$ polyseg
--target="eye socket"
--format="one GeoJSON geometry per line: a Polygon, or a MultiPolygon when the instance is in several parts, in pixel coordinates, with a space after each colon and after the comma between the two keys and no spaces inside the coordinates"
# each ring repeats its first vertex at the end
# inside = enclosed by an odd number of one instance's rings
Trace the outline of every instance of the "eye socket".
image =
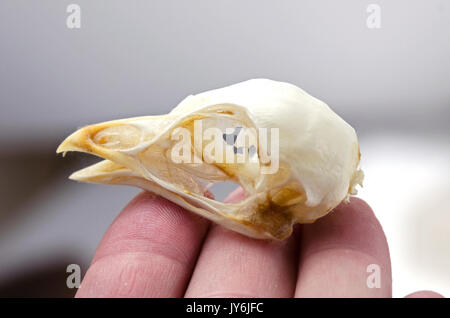
{"type": "MultiPolygon", "coordinates": [[[[239,134],[242,131],[243,127],[236,127],[234,131],[230,134],[223,133],[223,136],[222,134],[223,139],[227,145],[233,146],[233,150],[234,154],[243,154],[244,150],[244,147],[236,147],[235,144],[239,134]]],[[[247,150],[248,153],[251,157],[257,154],[257,150],[256,146],[252,144],[251,146],[250,144],[247,150]]]]}
{"type": "Polygon", "coordinates": [[[230,134],[226,134],[226,133],[223,134],[223,138],[227,145],[234,145],[239,134],[242,129],[242,127],[236,127],[234,131],[230,134]]]}

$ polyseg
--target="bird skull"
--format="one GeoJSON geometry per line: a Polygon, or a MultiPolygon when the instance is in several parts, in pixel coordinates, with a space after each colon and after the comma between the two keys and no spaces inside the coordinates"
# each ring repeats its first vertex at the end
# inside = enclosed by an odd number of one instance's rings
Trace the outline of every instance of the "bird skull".
{"type": "Polygon", "coordinates": [[[156,193],[208,219],[240,233],[255,238],[283,239],[289,236],[295,223],[310,223],[329,212],[341,202],[356,193],[355,185],[362,184],[363,172],[358,168],[360,157],[359,146],[355,130],[336,114],[324,103],[291,84],[263,79],[254,79],[223,88],[189,96],[167,115],[139,117],[112,121],[83,127],[65,139],[57,150],[58,154],[73,151],[87,152],[106,159],[69,176],[74,180],[94,183],[131,185],[156,193]],[[237,203],[228,203],[216,201],[208,195],[208,187],[220,181],[232,181],[242,186],[246,194],[245,199],[237,203]]]}

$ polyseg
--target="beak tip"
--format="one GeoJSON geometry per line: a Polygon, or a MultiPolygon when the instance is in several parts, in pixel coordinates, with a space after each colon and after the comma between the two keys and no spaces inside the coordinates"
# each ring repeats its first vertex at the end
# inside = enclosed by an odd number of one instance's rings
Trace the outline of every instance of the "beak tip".
{"type": "Polygon", "coordinates": [[[65,156],[66,152],[64,149],[64,142],[60,144],[56,150],[56,154],[58,154],[62,153],[63,157],[65,156]]]}
{"type": "Polygon", "coordinates": [[[67,152],[72,151],[79,151],[83,152],[83,147],[79,146],[82,144],[82,139],[81,141],[78,135],[78,132],[76,132],[66,138],[57,148],[56,151],[57,154],[62,153],[64,157],[67,152]]]}
{"type": "Polygon", "coordinates": [[[77,172],[75,172],[71,174],[68,178],[69,179],[74,181],[78,181],[77,174],[77,172]]]}

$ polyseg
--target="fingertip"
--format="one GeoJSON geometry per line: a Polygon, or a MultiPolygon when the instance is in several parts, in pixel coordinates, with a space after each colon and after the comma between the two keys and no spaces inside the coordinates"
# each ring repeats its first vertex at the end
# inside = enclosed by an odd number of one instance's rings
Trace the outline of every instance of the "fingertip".
{"type": "Polygon", "coordinates": [[[224,201],[224,202],[229,203],[234,203],[242,201],[245,197],[245,192],[243,188],[241,186],[230,193],[224,201]]]}
{"type": "Polygon", "coordinates": [[[161,197],[149,192],[142,192],[135,197],[123,210],[110,226],[98,247],[91,265],[85,276],[77,296],[134,297],[138,295],[152,297],[177,297],[182,296],[191,273],[208,227],[208,221],[161,197]]]}
{"type": "Polygon", "coordinates": [[[303,225],[303,237],[310,250],[317,248],[335,247],[336,246],[354,248],[373,256],[382,258],[389,257],[389,253],[387,241],[383,230],[371,207],[363,200],[353,196],[348,203],[344,202],[339,205],[331,212],[327,215],[319,219],[315,223],[303,225]]]}
{"type": "Polygon", "coordinates": [[[301,259],[299,269],[299,279],[297,284],[296,297],[390,297],[392,284],[390,259],[387,241],[382,228],[370,206],[363,200],[353,197],[347,202],[343,202],[327,215],[310,224],[302,225],[301,248],[301,259]],[[369,288],[365,283],[373,264],[380,275],[381,288],[369,288]],[[329,288],[329,281],[334,281],[336,286],[329,288]]]}
{"type": "Polygon", "coordinates": [[[325,217],[319,220],[327,221],[327,217],[337,217],[341,219],[363,219],[370,222],[375,224],[379,224],[378,220],[375,215],[374,212],[367,202],[360,198],[356,197],[351,197],[348,202],[343,201],[325,217]]]}
{"type": "Polygon", "coordinates": [[[436,292],[428,290],[420,290],[422,291],[417,291],[407,295],[405,298],[445,298],[444,296],[436,292]]]}

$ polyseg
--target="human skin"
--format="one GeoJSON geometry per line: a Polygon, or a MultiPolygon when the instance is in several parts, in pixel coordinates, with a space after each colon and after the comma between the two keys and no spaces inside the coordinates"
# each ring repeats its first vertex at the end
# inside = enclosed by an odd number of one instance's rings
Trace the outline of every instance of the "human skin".
{"type": "MultiPolygon", "coordinates": [[[[330,213],[312,224],[297,226],[290,238],[280,242],[252,239],[215,225],[165,199],[144,191],[131,201],[110,226],[99,245],[92,262],[77,293],[76,297],[392,297],[391,266],[388,245],[383,231],[371,208],[363,200],[353,197],[348,204],[342,203],[330,213]],[[367,279],[373,273],[367,271],[369,264],[376,264],[380,270],[379,288],[368,288],[367,279]]],[[[418,291],[406,297],[442,297],[440,294],[430,291],[418,291]]],[[[243,199],[243,191],[239,188],[227,197],[227,202],[236,202],[243,199]]]]}

